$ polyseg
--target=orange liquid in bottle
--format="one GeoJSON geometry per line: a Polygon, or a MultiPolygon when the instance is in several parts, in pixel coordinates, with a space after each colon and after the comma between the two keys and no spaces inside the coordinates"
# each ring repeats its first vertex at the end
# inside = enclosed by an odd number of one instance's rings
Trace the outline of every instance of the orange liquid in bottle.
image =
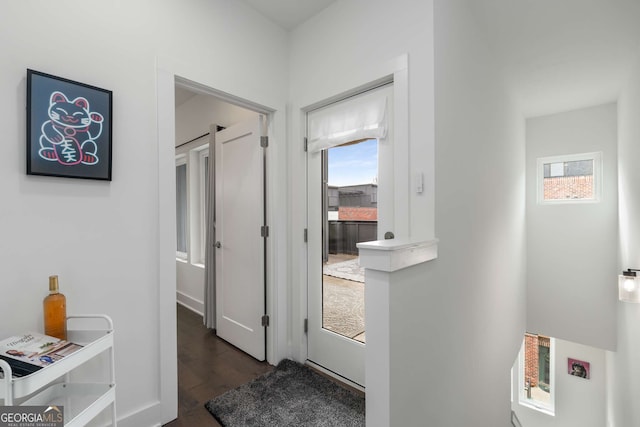
{"type": "Polygon", "coordinates": [[[44,320],[44,334],[50,336],[65,340],[67,339],[66,315],[66,297],[59,292],[58,281],[58,276],[50,276],[49,281],[49,286],[50,294],[43,300],[44,320]]]}

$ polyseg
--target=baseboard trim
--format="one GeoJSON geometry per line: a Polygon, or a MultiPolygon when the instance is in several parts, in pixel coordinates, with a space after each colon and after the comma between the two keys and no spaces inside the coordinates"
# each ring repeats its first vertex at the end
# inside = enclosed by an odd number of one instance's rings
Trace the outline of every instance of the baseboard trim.
{"type": "Polygon", "coordinates": [[[200,316],[204,316],[204,302],[198,300],[186,294],[176,290],[176,301],[183,306],[188,309],[200,315],[200,316]]]}
{"type": "Polygon", "coordinates": [[[360,392],[365,393],[365,387],[362,386],[330,370],[307,359],[304,363],[308,366],[332,378],[338,382],[346,386],[354,389],[360,392]]]}
{"type": "Polygon", "coordinates": [[[118,418],[118,427],[160,427],[161,423],[158,421],[161,417],[161,407],[160,402],[154,402],[140,409],[118,418]]]}

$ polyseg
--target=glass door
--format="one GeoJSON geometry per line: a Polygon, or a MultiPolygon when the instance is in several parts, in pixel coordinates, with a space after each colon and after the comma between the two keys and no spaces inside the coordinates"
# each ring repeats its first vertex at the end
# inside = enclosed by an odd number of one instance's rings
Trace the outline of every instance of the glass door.
{"type": "MultiPolygon", "coordinates": [[[[365,386],[365,367],[364,361],[366,345],[365,298],[365,283],[364,270],[360,267],[357,243],[382,239],[385,231],[392,231],[393,217],[393,160],[390,128],[381,137],[349,140],[309,151],[307,158],[308,234],[308,360],[361,386],[365,386]]],[[[373,96],[383,98],[387,104],[391,102],[392,86],[375,89],[373,96]]]]}

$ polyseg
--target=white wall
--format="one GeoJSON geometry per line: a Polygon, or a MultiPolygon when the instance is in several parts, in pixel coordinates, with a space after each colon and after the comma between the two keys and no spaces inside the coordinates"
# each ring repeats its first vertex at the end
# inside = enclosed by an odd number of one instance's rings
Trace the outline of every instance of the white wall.
{"type": "Polygon", "coordinates": [[[176,260],[176,297],[178,302],[200,314],[204,314],[204,286],[205,282],[204,267],[204,253],[201,249],[201,239],[204,239],[204,231],[201,226],[203,209],[200,205],[201,197],[201,190],[199,155],[198,150],[204,149],[208,151],[209,136],[184,144],[209,132],[209,125],[215,124],[227,127],[258,115],[256,113],[222,101],[212,96],[206,95],[196,95],[176,108],[176,123],[175,127],[176,139],[176,155],[184,155],[187,161],[188,177],[187,182],[189,198],[188,203],[189,232],[187,242],[189,248],[187,260],[176,260]]]}
{"type": "Polygon", "coordinates": [[[527,120],[527,277],[527,331],[606,349],[616,349],[616,329],[617,237],[617,113],[615,103],[527,120]],[[600,203],[541,205],[536,202],[536,159],[542,157],[600,151],[603,153],[603,189],[600,203]]]}
{"type": "MultiPolygon", "coordinates": [[[[427,364],[426,374],[420,387],[423,398],[419,403],[429,402],[423,415],[435,425],[468,426],[509,426],[510,367],[519,349],[525,325],[525,213],[524,186],[525,138],[524,122],[508,89],[501,68],[486,41],[484,29],[478,26],[466,1],[437,0],[435,25],[436,57],[436,236],[440,239],[438,260],[426,269],[420,297],[411,302],[408,294],[396,310],[406,305],[421,313],[402,325],[406,342],[410,342],[412,332],[420,337],[409,349],[416,353],[403,367],[404,378],[410,378],[413,365],[420,363],[427,364]]],[[[408,390],[404,397],[411,401],[408,390]]]]}
{"type": "MultiPolygon", "coordinates": [[[[426,194],[409,196],[411,236],[426,239],[434,235],[440,239],[439,259],[431,264],[406,270],[403,285],[391,291],[391,425],[443,425],[506,426],[509,422],[509,372],[524,331],[524,122],[516,113],[500,81],[499,72],[463,1],[435,1],[435,16],[432,1],[421,2],[339,1],[293,32],[291,57],[292,137],[290,142],[292,238],[291,264],[294,281],[293,308],[305,299],[305,249],[301,243],[304,224],[304,154],[301,148],[302,124],[301,108],[365,83],[386,62],[407,52],[409,60],[410,125],[409,129],[410,173],[436,170],[435,182],[428,178],[426,194]],[[481,389],[491,383],[491,394],[481,389]]],[[[297,325],[304,313],[294,312],[293,325],[297,325]]],[[[296,346],[295,327],[293,354],[304,354],[296,346]]]]}
{"type": "MultiPolygon", "coordinates": [[[[166,147],[158,147],[159,128],[173,121],[173,104],[170,116],[157,118],[157,67],[159,63],[192,80],[283,111],[286,97],[287,34],[241,3],[218,0],[98,2],[67,0],[53,3],[34,1],[6,2],[0,15],[0,37],[2,65],[0,112],[4,125],[3,166],[0,170],[1,216],[0,270],[4,279],[0,284],[0,336],[42,329],[41,301],[46,293],[48,275],[59,274],[62,291],[67,295],[69,312],[100,312],[112,315],[116,328],[116,365],[119,418],[135,417],[129,425],[154,425],[175,413],[175,396],[160,410],[161,389],[175,389],[175,354],[163,354],[163,341],[175,342],[175,313],[170,304],[159,309],[159,301],[175,300],[175,231],[170,231],[176,212],[159,215],[160,196],[175,200],[175,185],[159,186],[159,182],[173,183],[173,133],[166,147]],[[113,90],[113,182],[102,182],[25,176],[25,81],[26,67],[113,90]],[[166,151],[169,155],[161,168],[158,161],[166,151]]],[[[274,128],[284,137],[277,113],[274,128]]]]}
{"type": "MultiPolygon", "coordinates": [[[[619,200],[619,229],[620,257],[616,274],[620,274],[621,269],[640,268],[640,212],[640,171],[637,160],[640,156],[640,121],[640,57],[629,74],[629,79],[622,92],[618,104],[618,136],[619,200]]],[[[610,370],[609,397],[609,417],[606,427],[623,427],[640,425],[640,408],[636,401],[640,395],[640,339],[640,305],[627,303],[617,302],[617,332],[618,342],[617,351],[608,353],[607,357],[610,370]]],[[[615,283],[615,275],[611,280],[615,283]]]]}
{"type": "Polygon", "coordinates": [[[578,344],[560,339],[555,339],[555,415],[551,416],[518,403],[518,390],[524,387],[524,382],[520,377],[519,365],[517,359],[513,367],[514,393],[512,406],[523,426],[532,427],[601,427],[605,425],[607,412],[606,395],[607,370],[604,350],[578,344]],[[590,380],[568,375],[568,358],[582,360],[590,363],[590,380]]]}

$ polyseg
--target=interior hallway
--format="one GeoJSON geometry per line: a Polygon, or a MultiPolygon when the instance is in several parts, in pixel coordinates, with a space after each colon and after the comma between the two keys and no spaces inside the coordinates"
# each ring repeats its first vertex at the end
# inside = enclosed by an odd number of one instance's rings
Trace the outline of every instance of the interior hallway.
{"type": "Polygon", "coordinates": [[[260,362],[219,338],[202,324],[202,317],[178,304],[177,306],[178,373],[178,419],[166,424],[167,427],[194,427],[221,426],[204,407],[205,403],[212,398],[241,385],[273,369],[267,362],[260,362]]]}

